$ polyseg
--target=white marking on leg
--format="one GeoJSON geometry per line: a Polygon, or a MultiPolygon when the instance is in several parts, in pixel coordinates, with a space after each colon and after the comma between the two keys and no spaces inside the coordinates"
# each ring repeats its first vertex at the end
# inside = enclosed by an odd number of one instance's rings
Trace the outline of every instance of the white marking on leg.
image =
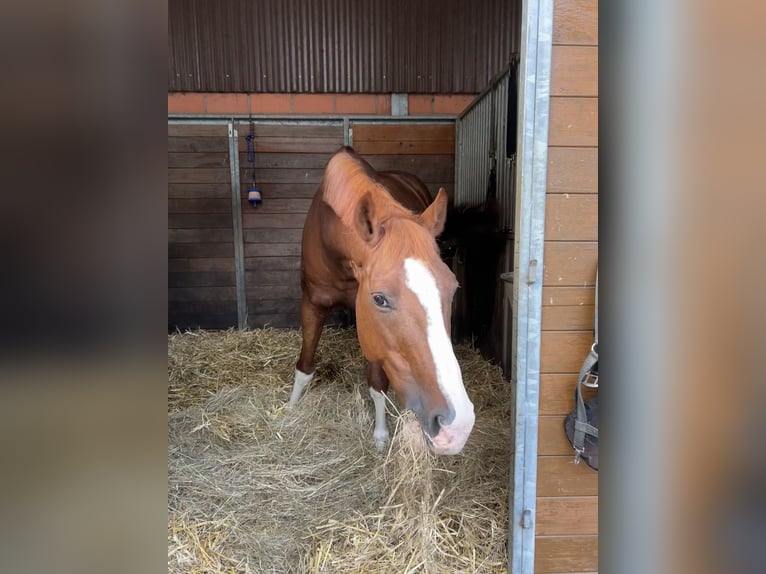
{"type": "Polygon", "coordinates": [[[314,376],[314,373],[306,374],[296,368],[295,373],[295,377],[291,397],[286,408],[291,408],[297,405],[306,386],[310,383],[314,376]]]}
{"type": "Polygon", "coordinates": [[[380,451],[384,449],[389,438],[389,433],[386,421],[386,398],[384,394],[368,386],[369,393],[374,403],[375,411],[375,426],[373,436],[376,448],[380,451]]]}
{"type": "Polygon", "coordinates": [[[448,403],[455,412],[455,418],[449,427],[464,428],[472,428],[475,418],[473,405],[465,390],[460,369],[444,325],[440,294],[434,277],[421,261],[408,257],[404,263],[407,287],[416,295],[425,311],[427,322],[427,338],[435,366],[438,385],[448,403]]]}

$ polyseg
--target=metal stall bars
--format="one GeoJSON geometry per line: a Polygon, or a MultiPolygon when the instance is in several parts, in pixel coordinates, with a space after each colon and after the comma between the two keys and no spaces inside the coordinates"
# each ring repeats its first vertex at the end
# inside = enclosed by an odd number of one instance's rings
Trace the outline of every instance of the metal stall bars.
{"type": "MultiPolygon", "coordinates": [[[[515,213],[516,145],[517,134],[516,107],[518,83],[518,55],[515,55],[510,63],[483,91],[456,120],[456,176],[454,204],[456,208],[481,208],[486,205],[490,183],[494,179],[494,189],[499,215],[498,227],[505,240],[503,255],[503,272],[497,288],[502,294],[511,278],[515,213]]],[[[510,326],[510,305],[508,297],[502,296],[502,316],[501,365],[506,376],[510,374],[509,348],[510,326]]]]}

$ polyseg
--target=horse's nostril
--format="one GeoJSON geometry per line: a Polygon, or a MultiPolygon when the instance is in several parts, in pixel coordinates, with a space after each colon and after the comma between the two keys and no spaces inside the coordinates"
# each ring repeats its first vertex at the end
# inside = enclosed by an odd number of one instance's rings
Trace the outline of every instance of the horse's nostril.
{"type": "Polygon", "coordinates": [[[440,414],[435,416],[431,417],[429,423],[427,431],[430,436],[434,437],[438,434],[441,427],[443,423],[443,418],[440,414]]]}

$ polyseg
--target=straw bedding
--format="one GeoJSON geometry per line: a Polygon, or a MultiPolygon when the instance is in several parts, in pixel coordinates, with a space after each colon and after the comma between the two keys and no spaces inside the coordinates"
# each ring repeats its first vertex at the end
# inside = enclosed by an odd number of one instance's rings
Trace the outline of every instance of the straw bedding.
{"type": "Polygon", "coordinates": [[[168,470],[169,474],[168,563],[169,573],[290,573],[294,572],[385,573],[505,572],[510,451],[510,385],[502,380],[500,370],[467,346],[455,347],[467,390],[476,408],[475,428],[462,454],[454,457],[434,457],[428,450],[410,412],[398,413],[395,402],[389,404],[392,440],[385,454],[376,453],[372,439],[374,412],[364,381],[364,361],[353,329],[325,329],[317,353],[317,375],[296,409],[286,410],[301,339],[298,330],[265,329],[245,331],[175,333],[168,338],[168,470]]]}

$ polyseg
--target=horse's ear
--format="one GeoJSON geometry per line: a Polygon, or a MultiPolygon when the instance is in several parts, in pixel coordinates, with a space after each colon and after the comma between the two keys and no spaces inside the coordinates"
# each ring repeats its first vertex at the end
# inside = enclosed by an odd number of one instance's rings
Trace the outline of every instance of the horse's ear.
{"type": "Polygon", "coordinates": [[[446,221],[448,199],[447,194],[444,188],[439,188],[437,195],[433,202],[421,213],[420,218],[421,224],[427,228],[435,238],[439,236],[444,229],[446,221]]]}
{"type": "Polygon", "coordinates": [[[367,192],[357,204],[355,224],[356,229],[360,236],[367,244],[376,245],[380,240],[384,233],[384,229],[379,220],[379,216],[372,193],[367,192]]]}
{"type": "Polygon", "coordinates": [[[376,184],[368,172],[365,162],[345,147],[335,154],[328,163],[323,178],[323,199],[327,203],[346,226],[356,231],[366,244],[376,244],[382,236],[383,230],[380,224],[380,208],[376,206],[374,193],[368,190],[374,190],[376,184]]]}

